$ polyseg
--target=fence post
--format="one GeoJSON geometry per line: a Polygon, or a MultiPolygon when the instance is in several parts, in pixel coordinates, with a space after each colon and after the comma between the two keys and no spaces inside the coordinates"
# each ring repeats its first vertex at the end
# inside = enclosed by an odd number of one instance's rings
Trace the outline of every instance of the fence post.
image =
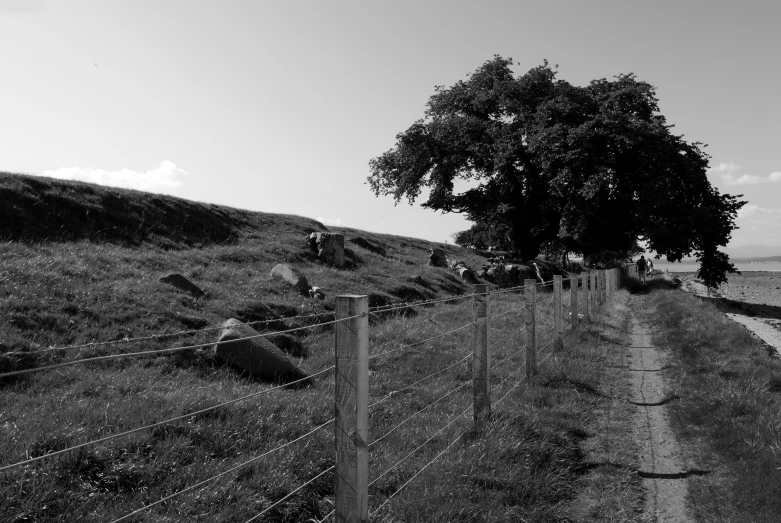
{"type": "Polygon", "coordinates": [[[600,287],[601,301],[602,305],[605,305],[607,297],[606,276],[606,272],[604,269],[600,271],[600,281],[601,279],[600,287]]]}
{"type": "Polygon", "coordinates": [[[594,316],[594,305],[591,293],[590,287],[589,276],[590,272],[583,275],[584,301],[584,317],[589,321],[593,320],[594,316]]]}
{"type": "Polygon", "coordinates": [[[473,336],[473,389],[474,393],[473,412],[475,427],[479,431],[490,416],[491,410],[491,383],[490,379],[491,367],[490,332],[490,296],[488,292],[488,286],[484,284],[473,285],[473,294],[475,294],[473,302],[474,321],[473,336]]]}
{"type": "Polygon", "coordinates": [[[589,290],[590,294],[590,298],[592,302],[595,313],[597,308],[595,289],[596,290],[596,271],[590,271],[588,276],[590,280],[590,288],[589,290]]]}
{"type": "Polygon", "coordinates": [[[571,313],[571,328],[575,330],[578,326],[578,291],[580,276],[576,274],[570,277],[571,313]]]}
{"type": "Polygon", "coordinates": [[[554,350],[563,350],[563,343],[562,334],[563,330],[562,319],[562,275],[553,275],[553,282],[554,308],[553,310],[554,320],[554,327],[556,335],[556,338],[554,342],[554,350]]]}
{"type": "Polygon", "coordinates": [[[368,402],[369,383],[368,374],[369,340],[368,311],[368,296],[347,295],[336,297],[335,307],[337,320],[348,318],[335,324],[335,439],[336,453],[335,482],[335,521],[342,523],[368,523],[368,402]]]}
{"type": "Polygon", "coordinates": [[[595,272],[595,286],[596,300],[599,306],[601,307],[602,303],[601,298],[602,298],[601,293],[601,289],[602,283],[600,280],[600,272],[602,272],[598,270],[596,271],[595,272]]]}
{"type": "Polygon", "coordinates": [[[525,279],[525,284],[526,334],[526,375],[528,379],[538,374],[537,363],[537,347],[536,324],[536,298],[537,292],[536,283],[536,279],[525,279]]]}

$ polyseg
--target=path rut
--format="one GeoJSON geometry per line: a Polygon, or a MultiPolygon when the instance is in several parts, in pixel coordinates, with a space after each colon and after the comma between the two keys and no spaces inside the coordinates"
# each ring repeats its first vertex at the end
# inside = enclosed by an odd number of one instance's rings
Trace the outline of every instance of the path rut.
{"type": "MultiPolygon", "coordinates": [[[[665,380],[661,371],[667,364],[666,357],[653,345],[650,327],[642,322],[632,313],[631,320],[631,342],[629,348],[628,360],[633,392],[629,402],[637,406],[634,417],[634,429],[640,452],[638,473],[643,479],[643,485],[646,490],[646,510],[653,515],[658,523],[694,523],[687,505],[688,485],[687,477],[693,472],[686,469],[680,448],[669,424],[665,404],[676,399],[666,393],[665,380]]],[[[638,301],[639,297],[632,297],[632,301],[638,301]]],[[[634,302],[629,308],[636,310],[634,302]]]]}

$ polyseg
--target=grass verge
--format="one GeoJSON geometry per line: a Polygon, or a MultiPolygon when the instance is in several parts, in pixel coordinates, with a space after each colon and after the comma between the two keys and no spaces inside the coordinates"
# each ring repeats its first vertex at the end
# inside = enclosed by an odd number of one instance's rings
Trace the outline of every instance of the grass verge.
{"type": "Polygon", "coordinates": [[[689,466],[711,473],[689,478],[690,502],[699,521],[725,521],[777,522],[781,520],[781,395],[781,361],[769,356],[766,346],[752,337],[746,329],[729,320],[711,303],[681,292],[657,286],[643,298],[643,308],[648,312],[655,329],[654,343],[660,348],[669,350],[674,365],[666,374],[681,399],[668,405],[671,423],[688,452],[689,466]]]}

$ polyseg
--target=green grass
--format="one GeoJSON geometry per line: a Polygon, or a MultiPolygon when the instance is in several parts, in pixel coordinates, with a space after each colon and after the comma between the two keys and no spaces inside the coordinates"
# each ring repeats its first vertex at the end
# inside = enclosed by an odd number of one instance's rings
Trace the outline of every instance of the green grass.
{"type": "MultiPolygon", "coordinates": [[[[368,294],[372,305],[469,293],[470,289],[453,271],[426,266],[428,250],[433,244],[476,268],[485,260],[483,254],[449,245],[349,229],[330,229],[346,235],[350,268],[337,269],[319,264],[303,245],[307,233],[326,228],[306,218],[248,212],[134,192],[13,175],[0,175],[0,195],[21,219],[0,221],[0,351],[0,372],[85,357],[216,341],[217,331],[35,354],[44,348],[219,326],[229,316],[246,321],[273,319],[267,331],[296,327],[329,318],[337,294],[368,294]],[[327,293],[326,301],[312,301],[267,278],[270,270],[278,262],[290,262],[327,293]],[[182,272],[207,292],[200,300],[158,282],[161,273],[182,272]],[[229,226],[230,235],[202,233],[186,224],[199,215],[199,228],[211,218],[229,226]],[[138,227],[138,214],[156,217],[151,228],[138,227]],[[102,227],[112,219],[115,229],[102,227]]],[[[616,462],[630,460],[631,449],[605,427],[622,426],[607,394],[615,381],[607,364],[620,356],[620,307],[615,306],[593,324],[567,334],[565,351],[555,353],[541,367],[541,376],[512,390],[495,410],[490,426],[480,434],[471,432],[471,412],[370,488],[373,510],[447,445],[457,443],[382,509],[375,521],[575,521],[570,505],[586,492],[586,521],[634,521],[638,486],[616,462]]],[[[107,521],[210,477],[310,431],[333,416],[333,376],[325,374],[307,388],[276,390],[252,399],[0,475],[0,519],[12,521],[107,521]]],[[[269,384],[250,381],[217,364],[207,351],[189,351],[170,355],[64,367],[7,381],[0,386],[0,464],[4,465],[269,389],[269,384]]],[[[402,392],[393,393],[469,355],[472,331],[467,329],[371,360],[371,402],[388,398],[371,410],[370,434],[375,438],[460,385],[466,385],[398,429],[371,450],[371,479],[427,440],[471,403],[470,360],[402,392]]],[[[333,429],[329,426],[303,441],[136,517],[134,521],[245,521],[333,464],[333,429]]],[[[468,299],[416,309],[416,314],[387,313],[371,317],[371,354],[379,354],[462,326],[473,319],[468,299]]],[[[496,398],[511,390],[523,368],[522,310],[492,320],[496,398]]],[[[328,473],[268,513],[263,521],[306,521],[329,513],[333,504],[333,475],[328,473]]],[[[320,326],[288,337],[301,348],[295,362],[310,375],[333,364],[333,330],[320,326]]],[[[520,307],[520,296],[509,293],[494,296],[494,314],[520,307]]],[[[550,303],[541,304],[541,345],[549,352],[550,303]]]]}
{"type": "Polygon", "coordinates": [[[681,292],[659,288],[644,298],[644,305],[656,330],[655,343],[673,354],[675,368],[667,373],[682,401],[670,402],[671,420],[674,428],[689,450],[691,468],[710,471],[708,475],[688,478],[691,502],[699,521],[725,521],[778,522],[781,518],[781,400],[781,361],[770,356],[765,346],[751,336],[745,328],[730,321],[711,304],[681,292]]]}

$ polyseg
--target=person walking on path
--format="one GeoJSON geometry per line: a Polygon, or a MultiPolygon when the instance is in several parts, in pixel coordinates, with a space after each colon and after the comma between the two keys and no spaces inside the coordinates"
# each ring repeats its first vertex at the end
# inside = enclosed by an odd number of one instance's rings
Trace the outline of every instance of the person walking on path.
{"type": "Polygon", "coordinates": [[[638,277],[642,285],[645,285],[646,281],[646,277],[647,263],[643,255],[642,254],[640,258],[637,262],[638,277]]]}

